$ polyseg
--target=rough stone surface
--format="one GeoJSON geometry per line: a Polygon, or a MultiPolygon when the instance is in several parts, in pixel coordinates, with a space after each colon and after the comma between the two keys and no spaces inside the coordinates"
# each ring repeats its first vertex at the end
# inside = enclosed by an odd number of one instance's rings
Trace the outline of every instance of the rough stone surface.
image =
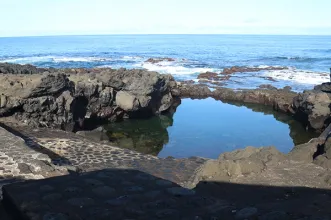
{"type": "Polygon", "coordinates": [[[139,105],[139,101],[134,96],[129,94],[129,93],[121,91],[119,91],[116,96],[116,104],[121,108],[126,111],[136,111],[138,110],[140,106],[139,105]]]}
{"type": "Polygon", "coordinates": [[[273,211],[275,212],[271,212],[264,215],[259,218],[259,220],[290,220],[290,218],[285,212],[279,211],[273,211]]]}
{"type": "Polygon", "coordinates": [[[303,144],[295,146],[291,151],[289,154],[289,157],[293,160],[299,161],[303,161],[308,163],[312,163],[314,159],[314,155],[317,151],[320,143],[316,141],[313,140],[308,143],[303,144]]]}
{"type": "Polygon", "coordinates": [[[239,176],[245,175],[258,174],[264,171],[267,167],[267,165],[276,165],[285,159],[285,155],[282,154],[273,147],[265,148],[260,148],[248,147],[243,150],[237,150],[232,152],[221,154],[217,160],[210,160],[205,163],[200,169],[197,173],[193,182],[195,184],[202,180],[207,180],[228,181],[239,176]]]}
{"type": "Polygon", "coordinates": [[[235,218],[237,220],[252,220],[257,218],[258,211],[257,208],[253,207],[249,207],[242,209],[236,213],[235,218]]]}

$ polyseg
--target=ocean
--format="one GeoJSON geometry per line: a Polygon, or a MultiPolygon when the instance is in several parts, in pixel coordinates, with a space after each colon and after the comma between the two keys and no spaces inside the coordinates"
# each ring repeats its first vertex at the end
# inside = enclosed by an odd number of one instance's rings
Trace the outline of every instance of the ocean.
{"type": "MultiPolygon", "coordinates": [[[[224,86],[237,89],[244,88],[256,88],[262,84],[271,84],[276,87],[291,86],[293,91],[302,91],[306,89],[312,89],[315,85],[329,80],[329,69],[331,65],[331,36],[271,36],[249,35],[113,35],[109,36],[68,36],[0,38],[0,62],[6,62],[22,64],[31,64],[41,67],[70,68],[100,68],[104,67],[119,68],[142,68],[168,74],[172,74],[176,80],[192,80],[197,81],[197,75],[208,71],[219,72],[226,68],[234,66],[260,67],[275,66],[288,67],[288,69],[241,73],[234,73],[229,80],[224,82],[224,86]],[[164,61],[156,63],[145,62],[148,58],[171,57],[175,61],[164,61]]],[[[224,103],[210,98],[203,100],[183,99],[175,114],[140,120],[132,120],[111,124],[107,126],[110,141],[118,146],[156,155],[160,157],[172,156],[177,158],[195,156],[217,158],[220,153],[251,146],[276,146],[281,152],[288,153],[295,145],[304,143],[319,135],[307,130],[290,116],[273,111],[272,108],[250,105],[243,106],[237,103],[224,103]]]]}
{"type": "Polygon", "coordinates": [[[290,67],[286,70],[265,71],[250,73],[236,73],[225,83],[224,87],[235,88],[255,88],[262,84],[271,84],[279,88],[290,85],[294,91],[301,91],[305,89],[310,89],[315,85],[329,80],[329,69],[331,65],[331,36],[282,36],[260,35],[102,35],[100,36],[64,36],[0,38],[0,62],[6,62],[24,64],[31,64],[41,67],[72,68],[82,67],[89,68],[107,67],[116,68],[122,67],[129,68],[143,68],[164,73],[170,73],[178,80],[196,80],[197,74],[208,71],[220,72],[223,68],[235,66],[263,67],[268,66],[275,66],[290,67]],[[144,62],[149,58],[166,57],[175,58],[174,62],[162,62],[155,64],[144,62]],[[272,81],[268,80],[272,77],[272,81]]]}

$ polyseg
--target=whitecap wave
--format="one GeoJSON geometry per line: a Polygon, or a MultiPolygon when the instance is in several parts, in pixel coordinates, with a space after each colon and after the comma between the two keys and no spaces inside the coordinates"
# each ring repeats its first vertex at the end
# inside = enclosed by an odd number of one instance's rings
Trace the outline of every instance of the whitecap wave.
{"type": "Polygon", "coordinates": [[[313,85],[320,84],[327,81],[329,82],[330,81],[329,74],[324,72],[315,72],[302,70],[298,70],[294,68],[290,68],[286,70],[280,70],[266,71],[263,75],[263,76],[268,77],[270,77],[276,80],[292,81],[296,83],[302,84],[313,85]]]}
{"type": "Polygon", "coordinates": [[[171,62],[172,61],[161,61],[163,62],[154,63],[156,64],[145,62],[133,65],[137,67],[143,68],[152,71],[154,71],[165,74],[180,75],[189,75],[207,72],[208,71],[215,71],[215,69],[211,68],[206,68],[186,67],[175,61],[171,62]]]}

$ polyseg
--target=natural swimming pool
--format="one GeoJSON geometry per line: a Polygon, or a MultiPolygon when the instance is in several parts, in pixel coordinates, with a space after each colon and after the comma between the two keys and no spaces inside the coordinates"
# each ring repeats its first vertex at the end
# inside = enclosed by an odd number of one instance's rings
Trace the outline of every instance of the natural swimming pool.
{"type": "Polygon", "coordinates": [[[311,131],[307,131],[300,123],[296,121],[290,116],[274,111],[270,108],[265,106],[248,104],[244,106],[236,103],[229,104],[209,98],[200,100],[183,99],[175,112],[153,117],[148,119],[132,119],[121,122],[110,124],[106,126],[108,136],[113,143],[117,146],[163,157],[171,156],[177,158],[196,156],[211,158],[217,158],[219,154],[248,146],[274,146],[282,152],[287,153],[296,145],[308,142],[312,138],[319,135],[311,131]]]}

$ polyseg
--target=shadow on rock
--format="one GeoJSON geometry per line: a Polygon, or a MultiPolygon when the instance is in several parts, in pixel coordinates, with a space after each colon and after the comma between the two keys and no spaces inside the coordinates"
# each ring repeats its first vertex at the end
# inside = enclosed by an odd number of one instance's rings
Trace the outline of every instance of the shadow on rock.
{"type": "Polygon", "coordinates": [[[139,217],[139,219],[188,219],[256,219],[260,220],[281,219],[329,219],[331,202],[331,191],[313,188],[299,187],[278,187],[258,185],[238,184],[219,182],[201,182],[192,191],[171,182],[137,170],[113,169],[105,169],[103,170],[90,172],[79,175],[71,175],[55,177],[43,180],[29,181],[7,185],[3,188],[4,196],[3,203],[8,211],[18,219],[99,219],[129,219],[139,217]]]}

